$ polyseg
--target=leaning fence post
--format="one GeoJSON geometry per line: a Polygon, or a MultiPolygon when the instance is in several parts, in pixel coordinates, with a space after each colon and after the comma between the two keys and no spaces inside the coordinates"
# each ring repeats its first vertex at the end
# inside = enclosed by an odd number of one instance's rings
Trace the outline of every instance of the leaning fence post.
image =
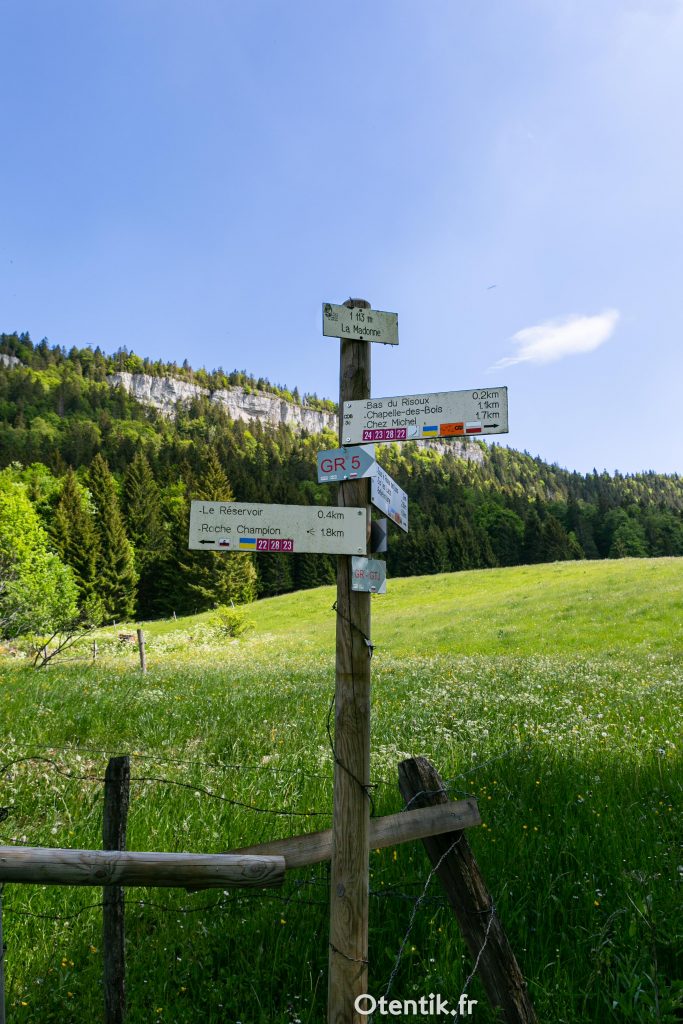
{"type": "MultiPolygon", "coordinates": [[[[451,904],[492,1008],[500,1008],[504,1024],[537,1024],[537,1018],[524,980],[464,831],[455,831],[423,839],[424,846],[451,904]]],[[[413,808],[446,802],[448,798],[443,780],[427,758],[417,757],[399,763],[399,787],[404,800],[413,808]]]]}
{"type": "MultiPolygon", "coordinates": [[[[124,941],[124,892],[121,886],[103,886],[103,940],[105,1024],[123,1024],[125,1015],[125,964],[124,941]]],[[[127,818],[129,804],[130,760],[128,756],[110,758],[105,775],[103,826],[103,850],[125,850],[127,818]]]]}
{"type": "Polygon", "coordinates": [[[142,628],[138,628],[137,631],[141,670],[143,674],[147,672],[145,645],[144,633],[142,628]]]}

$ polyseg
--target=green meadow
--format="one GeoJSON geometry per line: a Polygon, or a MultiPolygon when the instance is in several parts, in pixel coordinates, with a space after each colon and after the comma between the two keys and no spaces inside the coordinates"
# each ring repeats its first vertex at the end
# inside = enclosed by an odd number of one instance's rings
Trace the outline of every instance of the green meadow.
{"type": "MultiPolygon", "coordinates": [[[[398,812],[397,764],[406,756],[427,755],[447,782],[451,797],[476,796],[484,824],[467,833],[543,1022],[680,1021],[683,1003],[682,808],[683,558],[562,563],[388,581],[388,595],[373,597],[373,688],[372,767],[374,814],[398,812]]],[[[245,610],[253,628],[237,641],[223,636],[209,613],[188,619],[145,624],[149,673],[142,678],[134,648],[117,640],[122,627],[98,632],[98,661],[88,659],[91,641],[40,671],[27,658],[1,657],[0,843],[80,848],[101,847],[102,783],[108,755],[130,753],[132,778],[128,849],[216,852],[331,825],[332,759],[327,724],[334,689],[335,593],[326,588],[263,601],[245,610]]],[[[128,1021],[132,1024],[308,1024],[325,1020],[328,925],[327,865],[289,872],[282,890],[126,890],[128,1021]]],[[[12,1023],[88,1022],[102,1019],[100,889],[6,885],[3,895],[7,1015],[12,1023]]],[[[452,916],[419,842],[371,852],[369,992],[379,998],[390,985],[390,998],[415,999],[437,992],[454,1004],[464,987],[478,1003],[470,1019],[476,1024],[495,1021],[452,916]]]]}

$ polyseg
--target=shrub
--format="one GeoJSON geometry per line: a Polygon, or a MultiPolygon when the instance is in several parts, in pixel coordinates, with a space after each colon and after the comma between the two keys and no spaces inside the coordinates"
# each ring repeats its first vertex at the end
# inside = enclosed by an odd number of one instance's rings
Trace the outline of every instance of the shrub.
{"type": "Polygon", "coordinates": [[[241,609],[222,605],[217,608],[215,613],[210,622],[217,634],[224,637],[237,638],[254,628],[254,622],[244,618],[244,614],[241,609]]]}

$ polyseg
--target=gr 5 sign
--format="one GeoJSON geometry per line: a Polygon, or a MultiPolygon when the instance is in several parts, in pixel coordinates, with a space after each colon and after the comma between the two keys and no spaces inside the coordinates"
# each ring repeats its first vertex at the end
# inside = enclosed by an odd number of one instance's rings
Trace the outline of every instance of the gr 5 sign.
{"type": "Polygon", "coordinates": [[[334,449],[317,453],[318,483],[329,483],[354,479],[360,479],[374,476],[378,468],[375,459],[375,449],[373,445],[334,449]]]}

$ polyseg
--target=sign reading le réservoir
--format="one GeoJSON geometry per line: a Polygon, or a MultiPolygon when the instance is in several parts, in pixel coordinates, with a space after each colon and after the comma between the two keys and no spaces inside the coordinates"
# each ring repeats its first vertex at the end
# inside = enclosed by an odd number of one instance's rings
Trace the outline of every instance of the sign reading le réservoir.
{"type": "Polygon", "coordinates": [[[189,548],[196,550],[243,552],[313,553],[365,555],[367,548],[367,514],[364,508],[243,503],[196,500],[191,502],[189,548]]]}
{"type": "Polygon", "coordinates": [[[457,437],[504,433],[508,432],[508,407],[506,386],[480,389],[350,401],[344,402],[342,434],[343,444],[392,441],[423,440],[440,437],[457,437]]]}
{"type": "Polygon", "coordinates": [[[350,340],[361,340],[394,345],[398,344],[398,314],[370,309],[355,308],[323,302],[323,335],[350,340]]]}

